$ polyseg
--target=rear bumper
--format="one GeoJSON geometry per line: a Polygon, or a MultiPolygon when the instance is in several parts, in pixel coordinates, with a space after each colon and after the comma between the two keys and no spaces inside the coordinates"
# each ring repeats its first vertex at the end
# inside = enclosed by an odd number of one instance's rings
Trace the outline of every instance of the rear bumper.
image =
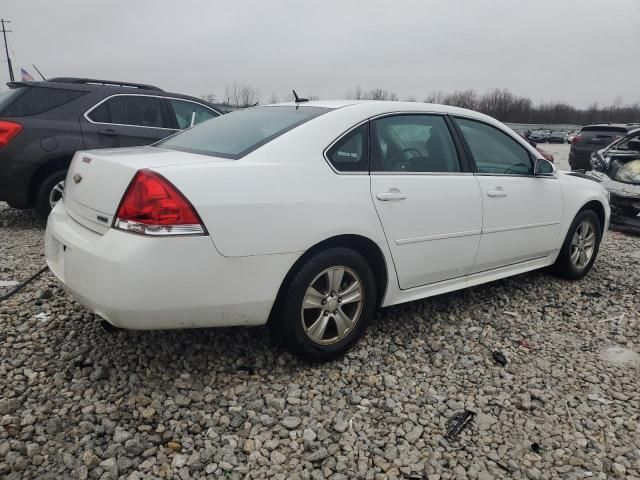
{"type": "Polygon", "coordinates": [[[69,292],[90,310],[117,327],[144,330],[245,325],[258,325],[266,322],[281,282],[298,254],[262,255],[247,257],[224,257],[218,254],[209,236],[151,238],[110,228],[103,236],[87,229],[68,216],[62,200],[56,206],[48,218],[45,242],[45,255],[48,266],[69,292]]]}

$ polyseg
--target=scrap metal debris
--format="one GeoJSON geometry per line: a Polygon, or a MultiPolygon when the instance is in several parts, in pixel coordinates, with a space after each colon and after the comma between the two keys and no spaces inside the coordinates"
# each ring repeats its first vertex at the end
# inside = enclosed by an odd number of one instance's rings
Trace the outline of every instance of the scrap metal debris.
{"type": "Polygon", "coordinates": [[[460,412],[452,417],[448,424],[447,431],[445,435],[446,440],[451,440],[458,436],[463,429],[469,424],[476,414],[475,412],[469,410],[465,410],[462,412],[460,412]]]}
{"type": "Polygon", "coordinates": [[[507,360],[505,356],[501,352],[497,351],[493,351],[495,352],[492,352],[492,357],[495,362],[502,366],[504,366],[507,364],[507,360]]]}

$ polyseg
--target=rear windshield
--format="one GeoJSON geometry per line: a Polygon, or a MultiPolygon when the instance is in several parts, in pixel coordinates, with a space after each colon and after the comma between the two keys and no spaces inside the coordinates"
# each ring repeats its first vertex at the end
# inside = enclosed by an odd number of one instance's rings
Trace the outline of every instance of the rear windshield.
{"type": "Polygon", "coordinates": [[[240,158],[286,132],[330,110],[326,108],[316,107],[273,106],[251,108],[237,111],[211,119],[159,142],[154,145],[159,147],[187,152],[234,159],[240,158]]]}
{"type": "Polygon", "coordinates": [[[34,87],[25,86],[10,90],[10,95],[6,97],[0,95],[0,114],[4,116],[29,116],[38,114],[60,106],[73,100],[87,93],[82,91],[67,90],[54,88],[34,87]]]}

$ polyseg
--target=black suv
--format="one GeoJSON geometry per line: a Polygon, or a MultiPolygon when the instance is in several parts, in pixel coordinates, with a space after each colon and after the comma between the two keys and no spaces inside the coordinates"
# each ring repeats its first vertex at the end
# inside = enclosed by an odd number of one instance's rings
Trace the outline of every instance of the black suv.
{"type": "Polygon", "coordinates": [[[572,170],[591,170],[591,154],[595,151],[600,150],[618,139],[626,135],[631,130],[638,128],[639,124],[595,124],[582,127],[580,131],[571,141],[571,146],[569,156],[569,163],[572,170]]]}
{"type": "Polygon", "coordinates": [[[73,155],[78,150],[147,145],[192,125],[220,115],[219,111],[205,101],[189,96],[166,92],[156,87],[149,85],[80,78],[56,78],[42,82],[10,82],[8,91],[0,91],[0,201],[5,201],[15,208],[34,208],[45,218],[54,204],[61,198],[66,173],[73,155]]]}

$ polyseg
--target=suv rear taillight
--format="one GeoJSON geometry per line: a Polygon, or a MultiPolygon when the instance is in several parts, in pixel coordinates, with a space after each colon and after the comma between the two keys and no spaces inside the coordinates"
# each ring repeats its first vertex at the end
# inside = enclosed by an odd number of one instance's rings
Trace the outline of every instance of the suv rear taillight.
{"type": "Polygon", "coordinates": [[[191,203],[165,178],[159,174],[145,169],[137,172],[124,194],[114,219],[113,227],[127,231],[141,234],[158,236],[179,235],[206,235],[206,230],[200,218],[191,203]]]}
{"type": "Polygon", "coordinates": [[[571,139],[571,143],[572,145],[577,143],[582,138],[581,135],[577,135],[571,139]]]}
{"type": "Polygon", "coordinates": [[[0,120],[0,148],[4,147],[16,136],[21,132],[23,127],[20,124],[12,122],[0,120]]]}

